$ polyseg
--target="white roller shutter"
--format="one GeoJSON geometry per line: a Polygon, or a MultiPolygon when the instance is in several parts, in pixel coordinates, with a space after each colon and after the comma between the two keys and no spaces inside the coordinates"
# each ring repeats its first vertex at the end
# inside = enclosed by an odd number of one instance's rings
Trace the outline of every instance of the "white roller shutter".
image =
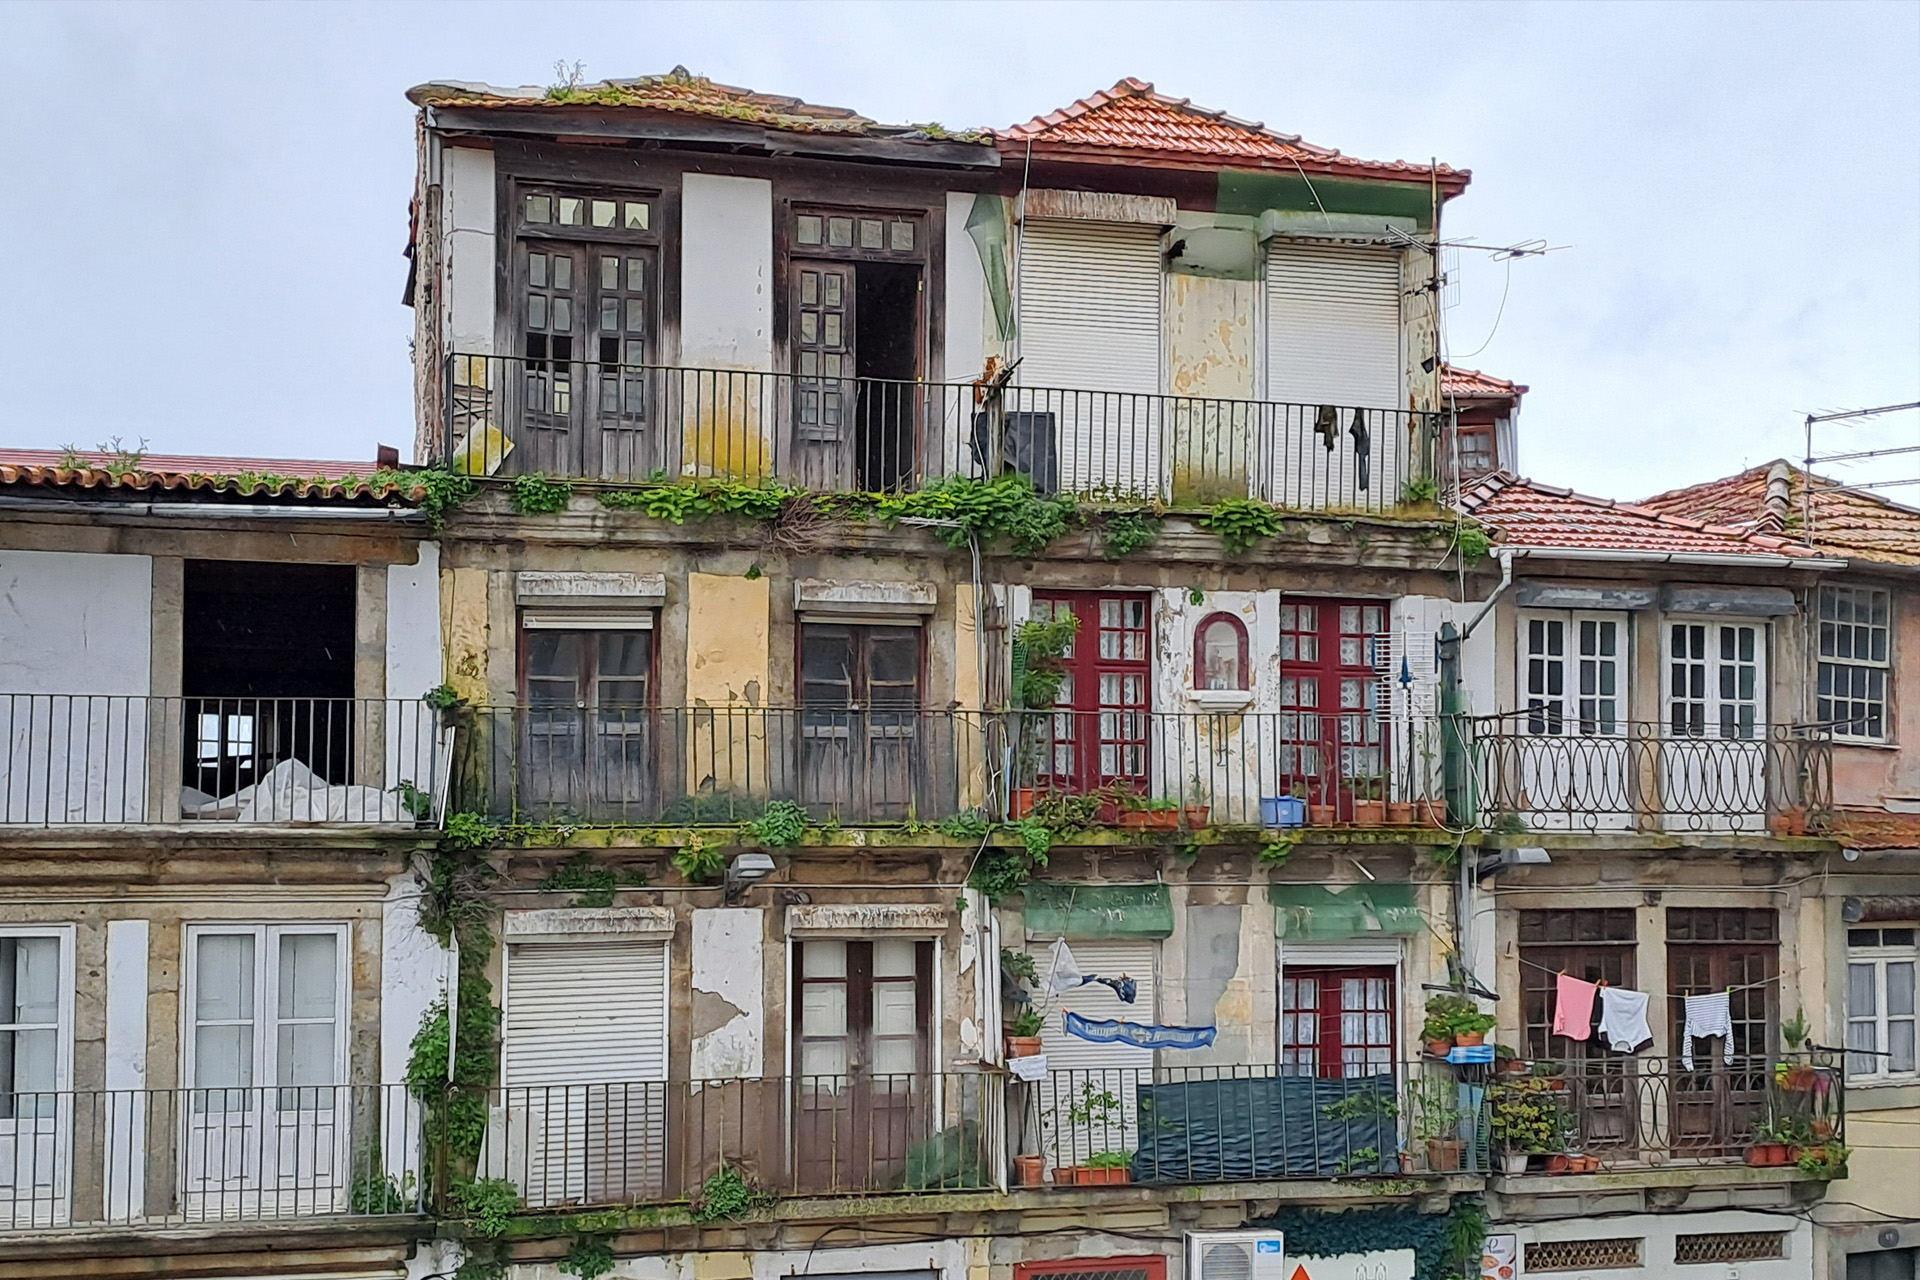
{"type": "MultiPolygon", "coordinates": [[[[1049,1075],[1036,1087],[1043,1149],[1050,1167],[1084,1162],[1091,1153],[1106,1150],[1132,1150],[1138,1147],[1137,1085],[1152,1082],[1155,1052],[1122,1043],[1096,1043],[1067,1034],[1063,1028],[1066,1010],[1094,1020],[1156,1021],[1156,940],[1070,941],[1070,949],[1081,974],[1105,977],[1131,976],[1138,988],[1135,1003],[1125,1004],[1110,987],[1092,982],[1054,998],[1039,997],[1050,1006],[1041,1034],[1049,1075]],[[1094,1092],[1112,1094],[1119,1106],[1108,1114],[1080,1120],[1070,1114],[1091,1086],[1094,1092]]],[[[1050,977],[1050,942],[1030,944],[1043,992],[1050,977]]]]}
{"type": "Polygon", "coordinates": [[[1392,409],[1402,408],[1401,287],[1400,253],[1392,250],[1290,243],[1277,239],[1270,242],[1267,270],[1267,383],[1269,400],[1299,404],[1392,409]]]}
{"type": "Polygon", "coordinates": [[[1056,219],[1029,219],[1022,228],[1018,272],[1019,385],[1024,388],[1061,389],[1072,395],[1014,394],[1009,409],[1054,414],[1059,443],[1060,486],[1070,490],[1106,489],[1149,496],[1160,492],[1158,471],[1162,333],[1162,268],[1159,227],[1056,219]]]}
{"type": "Polygon", "coordinates": [[[657,1198],[663,1191],[668,1102],[666,1088],[667,946],[664,941],[516,944],[509,947],[503,1055],[504,1148],[489,1156],[490,1175],[515,1177],[529,1206],[657,1198]]]}

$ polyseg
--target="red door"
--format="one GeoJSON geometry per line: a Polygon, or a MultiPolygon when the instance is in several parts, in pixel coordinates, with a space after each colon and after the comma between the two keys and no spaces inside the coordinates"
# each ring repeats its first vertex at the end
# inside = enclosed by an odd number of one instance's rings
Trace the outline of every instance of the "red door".
{"type": "Polygon", "coordinates": [[[1337,967],[1286,966],[1281,974],[1281,1074],[1344,1080],[1393,1074],[1395,1058],[1394,1005],[1394,972],[1391,966],[1337,967]]]}
{"type": "Polygon", "coordinates": [[[1064,660],[1066,673],[1055,702],[1056,709],[1043,729],[1039,785],[1080,794],[1111,783],[1142,794],[1151,787],[1150,709],[1151,705],[1151,596],[1131,593],[1035,592],[1032,613],[1040,620],[1071,613],[1078,619],[1078,632],[1064,660]]]}
{"type": "Polygon", "coordinates": [[[1351,821],[1353,798],[1384,799],[1386,792],[1387,743],[1377,703],[1380,675],[1376,663],[1385,638],[1385,605],[1378,602],[1286,597],[1281,606],[1281,770],[1283,784],[1313,805],[1334,806],[1340,821],[1351,821]]]}

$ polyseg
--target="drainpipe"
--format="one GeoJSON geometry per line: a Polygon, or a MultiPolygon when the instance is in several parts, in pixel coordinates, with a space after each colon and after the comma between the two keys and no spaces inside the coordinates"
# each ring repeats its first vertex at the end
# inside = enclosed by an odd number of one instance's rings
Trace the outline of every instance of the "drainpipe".
{"type": "Polygon", "coordinates": [[[1472,825],[1466,774],[1467,759],[1464,718],[1468,711],[1461,671],[1462,644],[1491,611],[1496,601],[1511,586],[1515,548],[1498,548],[1493,552],[1501,567],[1501,581],[1461,630],[1456,629],[1451,621],[1443,623],[1436,636],[1440,684],[1440,710],[1442,718],[1442,754],[1443,786],[1449,826],[1460,829],[1472,825]]]}

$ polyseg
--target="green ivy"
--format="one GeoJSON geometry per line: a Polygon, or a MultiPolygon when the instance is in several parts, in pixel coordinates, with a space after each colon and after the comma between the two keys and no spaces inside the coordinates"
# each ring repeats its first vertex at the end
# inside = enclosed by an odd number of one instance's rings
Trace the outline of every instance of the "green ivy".
{"type": "Polygon", "coordinates": [[[582,850],[553,872],[537,886],[542,891],[577,891],[578,895],[569,904],[574,907],[607,907],[612,905],[616,891],[623,883],[631,887],[642,887],[646,883],[644,878],[633,873],[622,874],[597,864],[590,853],[582,850]]]}
{"type": "Polygon", "coordinates": [[[1201,527],[1218,536],[1229,555],[1242,555],[1259,542],[1279,535],[1283,527],[1279,511],[1268,504],[1248,499],[1226,499],[1217,503],[1199,516],[1197,522],[1201,527]]]}
{"type": "Polygon", "coordinates": [[[807,812],[799,804],[788,800],[777,800],[770,803],[759,817],[746,824],[746,829],[756,841],[766,846],[788,848],[798,846],[803,840],[807,824],[807,812]]]}
{"type": "Polygon", "coordinates": [[[1493,545],[1492,539],[1484,528],[1478,524],[1463,522],[1455,528],[1454,544],[1464,563],[1472,563],[1489,556],[1493,545]]]}
{"type": "Polygon", "coordinates": [[[1250,1227],[1284,1231],[1288,1257],[1321,1258],[1379,1250],[1412,1249],[1415,1253],[1415,1280],[1454,1280],[1462,1276],[1478,1276],[1485,1231],[1484,1208],[1475,1200],[1460,1200],[1448,1214],[1423,1214],[1408,1205],[1338,1211],[1294,1207],[1246,1224],[1250,1227]]]}
{"type": "Polygon", "coordinates": [[[1404,505],[1432,504],[1438,501],[1439,488],[1435,478],[1428,476],[1420,476],[1408,480],[1402,485],[1401,500],[1404,505]]]}
{"type": "Polygon", "coordinates": [[[976,811],[970,810],[944,819],[936,825],[940,833],[954,840],[980,840],[985,838],[993,828],[991,822],[976,811]]]}
{"type": "Polygon", "coordinates": [[[882,496],[875,505],[875,515],[892,527],[908,517],[953,522],[933,530],[948,547],[965,547],[970,538],[983,544],[1004,535],[1016,554],[1035,555],[1066,532],[1069,518],[1076,512],[1071,496],[1043,497],[1035,492],[1031,479],[1021,475],[1005,475],[986,481],[963,477],[950,477],[935,481],[917,492],[882,496]]]}
{"type": "Polygon", "coordinates": [[[672,863],[689,882],[697,884],[710,883],[717,880],[723,875],[725,867],[725,855],[723,849],[716,845],[709,845],[696,838],[687,845],[675,851],[671,856],[672,863]]]}
{"type": "Polygon", "coordinates": [[[720,1170],[706,1179],[692,1207],[690,1216],[693,1222],[703,1224],[726,1219],[738,1219],[753,1213],[765,1204],[769,1198],[758,1193],[738,1169],[731,1165],[723,1165],[720,1170]]]}
{"type": "Polygon", "coordinates": [[[450,1190],[454,1206],[478,1234],[489,1239],[497,1238],[505,1232],[520,1206],[519,1192],[515,1184],[507,1179],[482,1178],[456,1182],[450,1190]]]}
{"type": "Polygon", "coordinates": [[[1109,560],[1119,560],[1135,551],[1152,545],[1160,532],[1160,520],[1156,517],[1144,514],[1120,513],[1107,516],[1101,526],[1102,555],[1109,560]]]}
{"type": "Polygon", "coordinates": [[[392,485],[405,493],[417,488],[423,491],[415,506],[423,512],[429,529],[437,531],[444,527],[448,515],[471,498],[475,492],[473,479],[440,467],[431,467],[416,470],[378,469],[366,482],[377,490],[392,485]]]}
{"type": "Polygon", "coordinates": [[[437,711],[448,710],[459,704],[461,700],[457,691],[451,684],[443,683],[426,691],[422,696],[422,703],[437,711]]]}
{"type": "Polygon", "coordinates": [[[540,471],[516,476],[511,483],[509,494],[510,502],[514,510],[522,514],[547,514],[561,511],[566,508],[573,492],[573,485],[568,480],[552,478],[540,471]]]}
{"type": "Polygon", "coordinates": [[[559,1271],[588,1280],[595,1280],[613,1270],[615,1262],[610,1237],[589,1235],[575,1237],[567,1252],[556,1264],[559,1271]]]}
{"type": "Polygon", "coordinates": [[[468,851],[486,848],[498,842],[501,835],[501,829],[480,815],[469,812],[461,812],[450,816],[441,840],[442,846],[450,849],[468,851]]]}

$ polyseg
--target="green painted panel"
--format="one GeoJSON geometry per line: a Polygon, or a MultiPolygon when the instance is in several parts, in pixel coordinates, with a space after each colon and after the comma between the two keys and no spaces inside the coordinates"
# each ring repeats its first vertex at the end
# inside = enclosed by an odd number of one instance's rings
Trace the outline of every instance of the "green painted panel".
{"type": "Polygon", "coordinates": [[[1423,918],[1415,903],[1414,886],[1401,882],[1371,882],[1335,888],[1317,884],[1275,884],[1268,887],[1269,900],[1275,905],[1277,937],[1300,942],[1417,934],[1424,928],[1423,918]]]}
{"type": "Polygon", "coordinates": [[[1033,881],[1024,890],[1024,924],[1031,934],[1072,939],[1162,938],[1172,934],[1174,921],[1169,888],[1163,884],[1087,885],[1033,881]]]}
{"type": "Polygon", "coordinates": [[[1216,212],[1256,216],[1267,210],[1324,210],[1328,212],[1410,217],[1424,230],[1431,223],[1432,203],[1430,188],[1422,184],[1390,182],[1375,183],[1316,177],[1310,182],[1303,175],[1272,172],[1222,171],[1217,177],[1216,212]]]}

